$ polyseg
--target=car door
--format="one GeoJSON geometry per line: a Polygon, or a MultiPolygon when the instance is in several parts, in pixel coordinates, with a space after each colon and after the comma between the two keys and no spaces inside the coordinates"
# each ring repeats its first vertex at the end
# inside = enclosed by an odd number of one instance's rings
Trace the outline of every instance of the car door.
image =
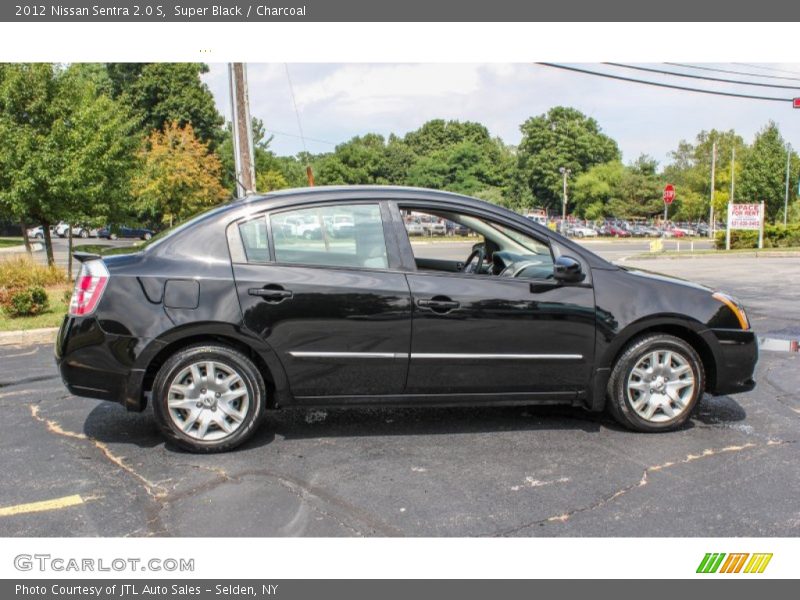
{"type": "Polygon", "coordinates": [[[555,399],[574,396],[588,386],[593,361],[595,334],[595,306],[590,277],[578,284],[560,284],[552,279],[541,279],[542,274],[533,269],[537,277],[506,277],[458,272],[427,271],[419,269],[407,275],[413,301],[412,340],[407,393],[459,394],[468,399],[477,394],[538,394],[555,399]]]}
{"type": "Polygon", "coordinates": [[[396,244],[392,235],[388,235],[382,214],[385,209],[379,202],[345,202],[274,211],[235,225],[233,236],[240,236],[245,256],[234,256],[233,268],[245,326],[263,338],[277,354],[286,372],[293,395],[299,400],[328,397],[353,398],[402,393],[407,373],[411,325],[411,304],[409,288],[403,272],[392,269],[398,259],[386,243],[396,244]],[[354,227],[333,234],[333,214],[350,216],[354,227]],[[289,225],[294,222],[308,222],[312,216],[318,227],[301,230],[289,225]]]}

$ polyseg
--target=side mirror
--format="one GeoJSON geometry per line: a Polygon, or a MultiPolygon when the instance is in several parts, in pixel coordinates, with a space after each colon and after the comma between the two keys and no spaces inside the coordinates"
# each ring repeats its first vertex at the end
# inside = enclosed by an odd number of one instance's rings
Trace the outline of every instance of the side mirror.
{"type": "Polygon", "coordinates": [[[561,282],[568,283],[576,283],[581,281],[586,277],[582,270],[581,262],[569,256],[560,256],[556,258],[554,265],[554,279],[561,282]]]}

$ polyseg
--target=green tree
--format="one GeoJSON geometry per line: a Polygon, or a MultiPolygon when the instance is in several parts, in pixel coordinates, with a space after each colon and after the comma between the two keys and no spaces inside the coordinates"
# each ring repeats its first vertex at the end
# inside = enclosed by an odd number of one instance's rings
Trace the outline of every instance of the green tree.
{"type": "Polygon", "coordinates": [[[576,109],[565,107],[555,107],[542,115],[530,118],[520,127],[523,135],[517,152],[519,175],[532,194],[534,199],[546,207],[553,208],[560,206],[562,199],[562,176],[559,171],[560,167],[570,168],[573,178],[578,177],[592,166],[620,159],[620,152],[615,141],[603,133],[595,120],[584,115],[576,109]]]}
{"type": "Polygon", "coordinates": [[[228,195],[221,183],[221,164],[217,155],[210,151],[208,145],[197,138],[190,123],[182,126],[175,121],[167,124],[163,131],[153,131],[141,152],[141,168],[133,181],[133,191],[136,198],[135,208],[139,213],[171,225],[177,220],[182,220],[222,202],[228,195]]]}
{"type": "MultiPolygon", "coordinates": [[[[787,156],[787,146],[775,122],[769,122],[756,136],[752,145],[742,162],[741,177],[736,182],[736,202],[765,202],[767,217],[774,221],[778,215],[782,216],[785,196],[785,179],[787,156]]],[[[790,178],[790,188],[795,190],[797,182],[796,178],[798,159],[796,154],[792,153],[794,168],[790,172],[795,175],[790,178]]]]}
{"type": "Polygon", "coordinates": [[[162,131],[168,123],[175,121],[181,126],[190,124],[200,140],[210,143],[212,148],[222,141],[224,120],[217,110],[213,96],[207,85],[202,82],[201,75],[208,72],[208,66],[200,63],[109,63],[106,67],[115,97],[128,104],[141,119],[142,125],[148,134],[152,130],[162,131]]]}
{"type": "Polygon", "coordinates": [[[22,222],[42,223],[48,262],[54,264],[49,226],[62,219],[70,222],[99,221],[115,214],[128,196],[129,180],[134,163],[134,152],[138,141],[133,120],[127,109],[102,92],[93,74],[79,64],[66,68],[47,64],[0,64],[0,187],[3,191],[0,203],[6,211],[22,222]]]}
{"type": "Polygon", "coordinates": [[[682,140],[675,151],[670,153],[671,162],[664,170],[664,180],[676,186],[676,218],[695,219],[708,218],[711,195],[711,176],[712,150],[715,143],[717,148],[714,197],[715,213],[718,217],[724,215],[729,198],[731,158],[735,149],[738,174],[747,149],[744,140],[732,130],[720,131],[712,129],[698,134],[694,143],[682,140]]]}

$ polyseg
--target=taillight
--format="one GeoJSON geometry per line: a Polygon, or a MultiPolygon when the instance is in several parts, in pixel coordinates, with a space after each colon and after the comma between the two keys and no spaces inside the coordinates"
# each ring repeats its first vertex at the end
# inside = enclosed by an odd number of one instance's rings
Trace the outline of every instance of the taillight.
{"type": "Polygon", "coordinates": [[[102,260],[91,260],[82,264],[80,272],[76,280],[74,289],[70,304],[69,311],[69,316],[85,316],[91,314],[95,309],[104,291],[110,274],[102,260]]]}

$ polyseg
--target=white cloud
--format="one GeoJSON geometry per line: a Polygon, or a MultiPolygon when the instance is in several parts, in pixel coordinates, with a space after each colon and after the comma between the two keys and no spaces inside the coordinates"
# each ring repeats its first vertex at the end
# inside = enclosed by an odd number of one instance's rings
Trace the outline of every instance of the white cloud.
{"type": "MultiPolygon", "coordinates": [[[[617,140],[627,161],[645,152],[663,162],[681,139],[692,139],[702,129],[735,129],[748,140],[770,119],[777,121],[786,139],[800,148],[800,110],[793,110],[790,105],[718,97],[604,79],[525,63],[463,64],[293,64],[289,66],[305,136],[338,144],[366,132],[402,134],[433,118],[479,121],[508,143],[519,143],[520,123],[557,105],[572,106],[595,118],[606,133],[617,140]]],[[[265,121],[266,129],[278,132],[271,146],[280,154],[293,154],[303,149],[284,64],[248,64],[252,113],[265,121]]],[[[206,78],[224,115],[228,112],[227,66],[214,64],[206,78]]],[[[675,78],[659,80],[700,88],[721,89],[722,84],[675,78]]],[[[771,90],[748,87],[733,89],[745,93],[792,97],[791,90],[771,90]]],[[[793,75],[730,64],[719,67],[777,76],[793,75]]],[[[307,148],[314,152],[332,150],[332,145],[307,139],[307,148]]],[[[641,79],[660,79],[654,75],[630,71],[624,75],[641,79]]],[[[800,73],[800,65],[788,63],[770,66],[800,73]]],[[[610,70],[599,64],[582,65],[591,70],[610,70]]],[[[708,73],[709,75],[736,79],[735,75],[708,73]]],[[[764,79],[774,83],[791,84],[787,81],[764,79]]]]}

